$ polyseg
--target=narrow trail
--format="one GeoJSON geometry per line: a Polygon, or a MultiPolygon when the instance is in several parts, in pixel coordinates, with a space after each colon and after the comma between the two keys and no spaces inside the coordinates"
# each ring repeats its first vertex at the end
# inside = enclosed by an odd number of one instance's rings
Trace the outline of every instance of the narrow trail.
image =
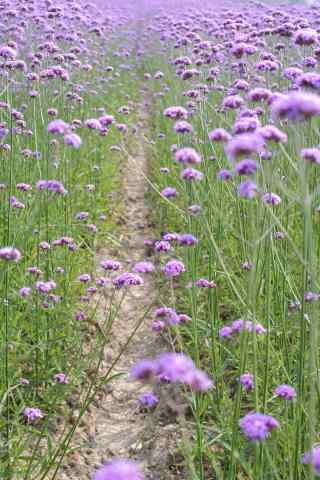
{"type": "MultiPolygon", "coordinates": [[[[146,479],[153,480],[168,480],[177,478],[175,453],[177,449],[177,425],[174,420],[160,410],[155,413],[145,413],[139,409],[137,401],[140,394],[150,390],[129,381],[127,373],[135,362],[143,358],[153,357],[166,349],[166,342],[150,329],[150,314],[142,323],[116,367],[113,373],[125,373],[108,385],[106,389],[90,407],[74,438],[73,445],[77,450],[69,456],[59,476],[59,480],[74,480],[91,479],[95,468],[115,457],[135,459],[140,465],[146,479]]],[[[148,163],[144,150],[144,137],[141,131],[136,140],[135,149],[124,170],[123,193],[124,201],[125,223],[122,228],[121,248],[101,248],[97,253],[97,266],[102,259],[113,258],[121,261],[128,271],[137,261],[146,259],[144,240],[153,236],[148,222],[149,207],[146,202],[147,182],[144,176],[148,174],[148,163]]],[[[112,328],[111,339],[105,349],[104,366],[108,367],[127,341],[137,322],[156,300],[155,283],[151,274],[145,277],[145,285],[131,288],[125,298],[112,328]]],[[[146,118],[143,112],[140,120],[140,124],[145,124],[146,118]]]]}

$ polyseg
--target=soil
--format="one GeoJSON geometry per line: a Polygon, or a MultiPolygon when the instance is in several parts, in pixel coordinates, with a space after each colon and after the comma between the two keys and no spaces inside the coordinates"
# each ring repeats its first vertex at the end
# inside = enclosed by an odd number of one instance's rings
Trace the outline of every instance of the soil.
{"type": "MultiPolygon", "coordinates": [[[[161,401],[154,413],[142,411],[138,404],[138,398],[142,392],[151,390],[127,379],[132,364],[143,358],[151,358],[168,349],[165,340],[150,329],[150,314],[142,323],[115,369],[114,373],[124,374],[110,383],[91,405],[74,437],[72,445],[74,452],[68,455],[58,476],[59,480],[82,480],[91,478],[96,468],[114,458],[131,458],[139,463],[146,479],[153,480],[171,480],[185,477],[180,469],[181,457],[178,449],[179,439],[177,413],[168,405],[172,402],[161,401]]],[[[113,258],[121,261],[128,269],[138,261],[146,259],[144,239],[152,237],[152,230],[147,220],[149,208],[146,202],[148,162],[144,152],[144,135],[142,131],[137,136],[136,147],[124,169],[123,193],[124,215],[120,248],[106,247],[97,252],[97,266],[102,259],[113,258]]],[[[122,305],[111,331],[111,341],[105,348],[103,365],[108,367],[121,350],[135,326],[137,321],[151,305],[156,304],[156,289],[152,274],[147,274],[144,285],[131,288],[122,305]]],[[[143,116],[140,120],[140,126],[147,122],[143,116]]]]}

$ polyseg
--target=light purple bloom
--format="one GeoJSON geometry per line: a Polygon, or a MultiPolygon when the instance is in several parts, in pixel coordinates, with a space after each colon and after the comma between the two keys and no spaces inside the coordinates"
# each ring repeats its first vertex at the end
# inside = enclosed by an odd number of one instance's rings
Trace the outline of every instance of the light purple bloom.
{"type": "Polygon", "coordinates": [[[320,474],[320,446],[318,446],[313,448],[311,452],[307,452],[302,456],[301,461],[302,464],[312,464],[314,468],[315,473],[318,477],[320,474]]]}
{"type": "Polygon", "coordinates": [[[30,407],[26,407],[23,412],[23,414],[27,421],[27,423],[31,423],[39,419],[43,418],[43,414],[41,410],[38,408],[30,407]]]}
{"type": "Polygon", "coordinates": [[[244,386],[245,390],[249,392],[250,391],[254,388],[254,378],[253,374],[249,373],[245,373],[240,376],[239,382],[244,386]]]}
{"type": "Polygon", "coordinates": [[[275,395],[289,401],[289,400],[293,400],[296,396],[296,392],[294,388],[292,386],[285,384],[281,384],[283,385],[279,385],[275,390],[275,395]]]}
{"type": "Polygon", "coordinates": [[[125,272],[114,278],[112,282],[114,286],[118,289],[125,287],[141,285],[145,284],[144,283],[143,278],[137,274],[128,272],[125,272]]]}
{"type": "Polygon", "coordinates": [[[193,168],[190,167],[185,169],[181,172],[181,177],[183,180],[190,181],[201,181],[203,178],[203,173],[193,168]]]}
{"type": "Polygon", "coordinates": [[[255,443],[267,439],[273,429],[279,428],[279,424],[277,420],[272,416],[259,413],[250,413],[243,417],[240,421],[240,427],[247,438],[251,441],[255,443]]]}
{"type": "Polygon", "coordinates": [[[257,191],[257,187],[256,183],[251,180],[246,180],[239,185],[238,189],[238,193],[240,197],[244,197],[250,199],[254,198],[254,195],[255,197],[257,191]]]}
{"type": "Polygon", "coordinates": [[[265,193],[262,197],[263,202],[270,204],[275,206],[281,203],[281,197],[278,195],[272,192],[267,192],[269,193],[265,193]]]}
{"type": "Polygon", "coordinates": [[[121,268],[121,264],[119,261],[113,260],[103,260],[100,262],[100,266],[105,270],[117,271],[121,268]]]}
{"type": "Polygon", "coordinates": [[[200,155],[197,151],[192,148],[190,148],[186,147],[186,148],[179,149],[175,154],[175,159],[178,163],[187,164],[197,164],[201,163],[202,160],[200,155]]]}
{"type": "Polygon", "coordinates": [[[178,276],[185,272],[185,268],[184,264],[180,261],[176,260],[171,260],[164,266],[163,271],[165,273],[166,277],[170,278],[178,276]]]}
{"type": "Polygon", "coordinates": [[[137,263],[136,263],[134,267],[133,268],[133,272],[138,273],[151,273],[155,271],[155,268],[153,263],[149,261],[142,261],[137,263]]]}
{"type": "Polygon", "coordinates": [[[71,146],[76,149],[79,149],[82,143],[80,136],[74,133],[69,133],[64,136],[64,144],[68,146],[71,146]]]}
{"type": "Polygon", "coordinates": [[[177,190],[175,188],[171,187],[166,187],[161,191],[161,195],[166,198],[170,199],[171,198],[175,198],[177,195],[177,190]]]}
{"type": "Polygon", "coordinates": [[[19,262],[21,259],[21,254],[19,250],[13,247],[3,247],[1,248],[0,249],[0,259],[7,260],[5,261],[10,261],[19,262]]]}
{"type": "Polygon", "coordinates": [[[117,459],[104,466],[97,470],[94,475],[93,480],[143,480],[143,476],[140,471],[136,463],[130,460],[117,459]]]}
{"type": "Polygon", "coordinates": [[[65,374],[63,373],[58,373],[54,375],[54,378],[57,383],[64,384],[68,384],[69,382],[69,381],[65,374]]]}
{"type": "Polygon", "coordinates": [[[156,407],[159,402],[159,398],[153,393],[151,392],[150,392],[142,394],[139,398],[139,402],[141,406],[147,408],[152,409],[156,407]]]}
{"type": "Polygon", "coordinates": [[[47,129],[49,133],[54,134],[64,134],[68,131],[69,127],[69,126],[67,123],[60,119],[56,119],[56,120],[51,121],[48,125],[47,129]]]}

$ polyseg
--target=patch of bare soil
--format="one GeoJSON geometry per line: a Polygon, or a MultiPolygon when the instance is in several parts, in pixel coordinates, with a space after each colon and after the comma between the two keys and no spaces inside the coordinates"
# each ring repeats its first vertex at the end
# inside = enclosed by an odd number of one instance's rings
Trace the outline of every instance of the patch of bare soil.
{"type": "MultiPolygon", "coordinates": [[[[178,450],[179,437],[176,411],[169,406],[171,402],[161,401],[154,414],[143,412],[137,402],[139,395],[147,389],[128,380],[128,373],[133,364],[142,358],[153,357],[169,348],[164,340],[152,331],[147,317],[141,325],[113,372],[125,374],[111,382],[90,407],[76,433],[72,445],[76,450],[66,458],[62,469],[58,476],[59,480],[82,480],[91,478],[96,467],[116,457],[136,459],[148,480],[158,480],[184,478],[179,466],[181,459],[178,450]]],[[[123,235],[121,241],[122,245],[118,252],[114,247],[101,249],[97,254],[97,266],[101,259],[110,258],[121,260],[128,269],[135,263],[146,258],[144,240],[152,236],[151,228],[147,222],[149,208],[145,199],[148,186],[144,175],[148,174],[148,163],[144,153],[143,136],[138,134],[136,148],[124,171],[124,204],[125,220],[122,229],[123,235]]],[[[146,277],[144,285],[131,288],[123,303],[113,326],[110,343],[106,346],[103,366],[108,368],[124,346],[137,321],[156,300],[157,295],[153,278],[150,274],[146,277]]]]}

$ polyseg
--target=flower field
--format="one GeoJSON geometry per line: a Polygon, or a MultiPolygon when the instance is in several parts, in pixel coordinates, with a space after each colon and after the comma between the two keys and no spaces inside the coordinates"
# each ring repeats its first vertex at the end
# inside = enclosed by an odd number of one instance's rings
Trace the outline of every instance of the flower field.
{"type": "Polygon", "coordinates": [[[113,5],[100,1],[5,0],[1,2],[0,59],[0,324],[0,478],[19,480],[71,479],[116,480],[171,479],[216,480],[308,480],[320,476],[320,424],[319,342],[320,190],[318,185],[320,158],[320,6],[315,2],[203,1],[124,1],[113,5]],[[93,412],[98,412],[90,439],[84,440],[80,426],[91,424],[93,412]],[[106,437],[100,436],[99,423],[105,418],[106,437]],[[126,420],[135,440],[120,428],[126,420]],[[94,463],[87,450],[100,451],[94,463]],[[150,460],[158,442],[161,454],[150,460]],[[86,470],[74,470],[83,463],[86,470]]]}

